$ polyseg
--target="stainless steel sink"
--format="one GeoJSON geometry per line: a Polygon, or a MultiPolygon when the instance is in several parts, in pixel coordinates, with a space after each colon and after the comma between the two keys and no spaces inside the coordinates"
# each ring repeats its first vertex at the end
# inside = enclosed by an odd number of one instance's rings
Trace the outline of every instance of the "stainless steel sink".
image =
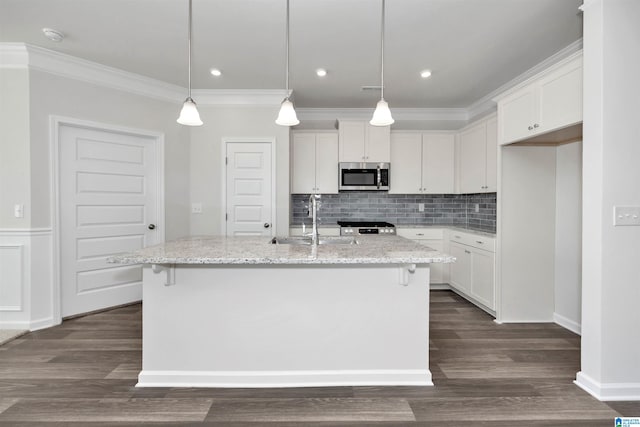
{"type": "MultiPolygon", "coordinates": [[[[297,236],[293,237],[275,237],[271,239],[270,244],[280,244],[303,245],[311,245],[312,243],[311,238],[306,236],[297,236]]],[[[326,237],[320,237],[318,241],[318,245],[349,244],[357,244],[359,243],[354,237],[350,236],[328,236],[326,237]]]]}

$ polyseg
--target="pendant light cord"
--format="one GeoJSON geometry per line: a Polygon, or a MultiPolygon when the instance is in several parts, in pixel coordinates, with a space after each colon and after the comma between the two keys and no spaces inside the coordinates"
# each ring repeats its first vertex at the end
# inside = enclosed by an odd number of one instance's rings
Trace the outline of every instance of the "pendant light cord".
{"type": "Polygon", "coordinates": [[[382,5],[381,28],[381,100],[385,99],[384,98],[384,45],[385,23],[385,0],[382,0],[382,5]]]}
{"type": "Polygon", "coordinates": [[[192,28],[192,0],[189,0],[188,23],[188,96],[191,100],[191,50],[192,28]]]}
{"type": "Polygon", "coordinates": [[[286,99],[289,99],[289,0],[286,0],[286,99]]]}

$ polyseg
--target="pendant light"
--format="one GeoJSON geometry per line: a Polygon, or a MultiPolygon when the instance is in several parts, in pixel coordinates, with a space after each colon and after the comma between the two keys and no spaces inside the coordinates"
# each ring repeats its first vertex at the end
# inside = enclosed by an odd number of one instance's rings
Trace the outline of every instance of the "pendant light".
{"type": "Polygon", "coordinates": [[[188,96],[184,102],[183,106],[177,121],[180,124],[190,126],[199,126],[203,125],[195,103],[191,96],[191,48],[192,26],[192,0],[189,0],[188,25],[188,96]]]}
{"type": "Polygon", "coordinates": [[[280,110],[277,118],[275,121],[276,124],[284,126],[292,126],[297,125],[300,123],[297,117],[293,104],[289,98],[289,0],[286,0],[286,96],[282,102],[280,110]]]}
{"type": "Polygon", "coordinates": [[[374,126],[387,126],[394,123],[388,104],[384,99],[384,43],[385,21],[385,0],[382,0],[382,12],[381,35],[381,98],[378,102],[372,118],[369,123],[374,126]]]}

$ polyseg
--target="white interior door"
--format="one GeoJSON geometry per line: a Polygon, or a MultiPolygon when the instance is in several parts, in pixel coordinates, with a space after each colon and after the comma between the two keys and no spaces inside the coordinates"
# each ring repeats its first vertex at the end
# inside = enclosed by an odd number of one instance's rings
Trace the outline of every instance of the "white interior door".
{"type": "Polygon", "coordinates": [[[272,208],[273,204],[272,171],[272,151],[271,143],[265,142],[226,142],[226,149],[227,164],[226,169],[226,236],[254,236],[258,235],[271,236],[273,228],[272,208]]]}
{"type": "Polygon", "coordinates": [[[105,260],[110,255],[135,250],[161,241],[163,233],[158,231],[157,170],[158,142],[156,138],[130,135],[109,131],[61,125],[59,131],[60,262],[61,278],[61,313],[64,317],[140,300],[142,296],[141,280],[142,276],[141,266],[110,264],[105,260]]]}

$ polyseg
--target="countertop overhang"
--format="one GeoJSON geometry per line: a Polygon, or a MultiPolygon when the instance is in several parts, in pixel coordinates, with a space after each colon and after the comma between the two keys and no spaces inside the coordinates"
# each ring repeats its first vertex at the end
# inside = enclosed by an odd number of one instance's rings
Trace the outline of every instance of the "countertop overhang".
{"type": "Polygon", "coordinates": [[[276,265],[325,264],[331,265],[342,264],[413,264],[446,263],[454,262],[455,258],[405,238],[397,236],[357,236],[358,244],[309,245],[275,244],[270,243],[270,238],[265,236],[237,237],[213,236],[192,236],[145,248],[134,252],[112,256],[107,260],[112,263],[131,264],[188,264],[235,265],[276,265]]]}

